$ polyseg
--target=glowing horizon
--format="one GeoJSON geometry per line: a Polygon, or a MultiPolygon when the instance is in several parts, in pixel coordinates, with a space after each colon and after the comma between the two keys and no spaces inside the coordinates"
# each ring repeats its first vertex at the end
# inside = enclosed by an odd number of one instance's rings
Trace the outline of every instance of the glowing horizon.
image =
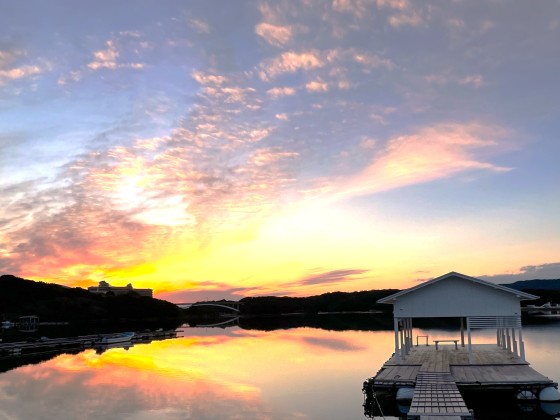
{"type": "Polygon", "coordinates": [[[0,273],[84,288],[105,279],[111,284],[153,288],[156,296],[175,301],[277,294],[300,296],[327,292],[409,287],[417,282],[453,271],[504,283],[520,279],[560,278],[560,175],[556,86],[560,55],[558,43],[560,6],[551,0],[534,5],[475,2],[436,3],[401,0],[266,1],[217,4],[202,2],[154,4],[145,2],[72,6],[60,1],[12,6],[0,18],[5,35],[0,43],[0,83],[2,119],[0,129],[0,273]]]}

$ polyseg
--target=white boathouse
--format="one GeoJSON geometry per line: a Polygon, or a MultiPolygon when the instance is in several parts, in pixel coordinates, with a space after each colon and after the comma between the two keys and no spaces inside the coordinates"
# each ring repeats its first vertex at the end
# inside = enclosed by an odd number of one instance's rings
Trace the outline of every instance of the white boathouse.
{"type": "Polygon", "coordinates": [[[393,304],[395,343],[395,357],[398,364],[408,354],[413,345],[412,331],[414,318],[460,318],[460,340],[441,340],[458,343],[465,348],[465,332],[467,337],[468,355],[469,363],[472,363],[472,337],[474,329],[496,329],[497,345],[506,349],[525,361],[525,354],[521,321],[520,301],[537,299],[537,296],[519,291],[455,272],[451,272],[379,300],[378,303],[393,304]]]}

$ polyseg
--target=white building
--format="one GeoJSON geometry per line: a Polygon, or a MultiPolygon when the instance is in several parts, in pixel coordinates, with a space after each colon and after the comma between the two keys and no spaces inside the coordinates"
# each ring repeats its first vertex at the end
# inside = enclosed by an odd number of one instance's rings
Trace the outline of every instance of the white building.
{"type": "Polygon", "coordinates": [[[133,288],[132,284],[129,283],[126,287],[111,286],[108,282],[100,281],[98,286],[88,287],[88,291],[92,293],[105,295],[107,294],[120,295],[127,294],[131,292],[137,293],[137,294],[142,296],[153,297],[153,289],[139,289],[133,288]]]}
{"type": "Polygon", "coordinates": [[[468,341],[469,361],[472,356],[472,329],[496,329],[497,343],[525,360],[524,344],[522,334],[520,301],[538,299],[536,296],[454,272],[447,274],[381,299],[377,303],[393,304],[395,340],[395,355],[399,360],[407,354],[412,346],[412,319],[417,318],[461,318],[461,346],[465,347],[465,327],[468,341]]]}

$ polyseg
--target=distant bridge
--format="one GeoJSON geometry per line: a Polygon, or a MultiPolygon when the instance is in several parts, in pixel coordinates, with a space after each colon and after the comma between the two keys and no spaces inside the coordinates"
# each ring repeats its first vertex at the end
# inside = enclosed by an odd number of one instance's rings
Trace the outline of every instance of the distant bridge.
{"type": "Polygon", "coordinates": [[[231,310],[235,312],[240,312],[240,307],[242,303],[234,301],[204,301],[206,302],[182,303],[177,304],[180,308],[185,309],[192,307],[199,307],[204,306],[217,307],[226,309],[231,310]]]}

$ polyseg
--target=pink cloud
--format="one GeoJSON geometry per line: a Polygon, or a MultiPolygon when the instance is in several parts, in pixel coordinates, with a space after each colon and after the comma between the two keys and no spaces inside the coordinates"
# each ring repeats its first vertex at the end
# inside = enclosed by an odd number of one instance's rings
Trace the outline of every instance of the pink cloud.
{"type": "Polygon", "coordinates": [[[386,146],[363,171],[334,187],[336,198],[368,194],[432,181],[448,177],[464,171],[477,170],[484,170],[498,172],[508,171],[512,168],[505,167],[482,161],[476,157],[475,151],[497,146],[496,139],[504,134],[503,129],[475,124],[444,124],[425,128],[413,134],[399,136],[390,139],[386,146]]]}
{"type": "Polygon", "coordinates": [[[263,80],[268,81],[286,73],[294,73],[300,70],[308,70],[322,67],[326,64],[322,61],[318,51],[310,51],[301,53],[297,53],[293,51],[288,51],[275,58],[264,61],[260,66],[259,76],[263,80]]]}
{"type": "Polygon", "coordinates": [[[403,26],[418,26],[422,24],[423,20],[421,16],[415,12],[410,13],[406,13],[398,14],[390,16],[389,21],[390,25],[397,28],[403,26]]]}
{"type": "Polygon", "coordinates": [[[96,70],[104,68],[108,69],[127,68],[140,69],[144,67],[144,65],[140,63],[118,63],[117,60],[120,55],[115,45],[114,41],[110,40],[106,42],[107,48],[103,50],[101,50],[94,52],[94,56],[92,61],[87,65],[91,70],[96,70]]]}
{"type": "Polygon", "coordinates": [[[294,88],[288,87],[277,87],[267,90],[267,94],[274,99],[275,99],[286,96],[293,96],[296,92],[294,88]]]}
{"type": "Polygon", "coordinates": [[[319,81],[312,81],[308,83],[307,82],[306,87],[307,91],[312,92],[326,92],[330,89],[327,83],[319,81]]]}
{"type": "Polygon", "coordinates": [[[0,70],[0,79],[4,78],[5,79],[11,79],[11,80],[29,77],[41,73],[41,68],[37,66],[26,65],[20,67],[14,68],[7,70],[0,70]]]}
{"type": "Polygon", "coordinates": [[[277,47],[281,47],[288,43],[292,39],[293,35],[293,31],[291,27],[287,26],[274,25],[266,22],[262,22],[255,26],[255,33],[264,39],[269,44],[277,47]]]}

